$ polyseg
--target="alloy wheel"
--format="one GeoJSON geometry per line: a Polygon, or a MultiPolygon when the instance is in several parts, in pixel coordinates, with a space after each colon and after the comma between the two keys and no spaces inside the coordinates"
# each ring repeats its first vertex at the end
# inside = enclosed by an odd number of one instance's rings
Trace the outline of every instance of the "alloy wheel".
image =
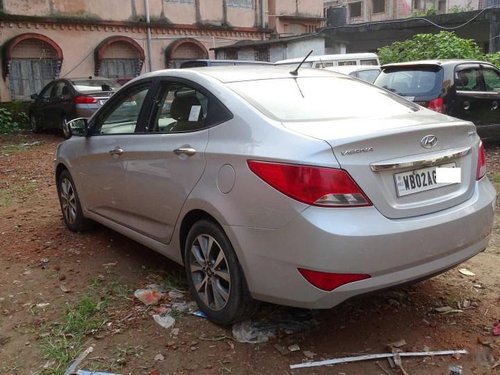
{"type": "Polygon", "coordinates": [[[60,197],[62,210],[65,220],[70,224],[74,224],[77,217],[77,200],[74,188],[71,182],[66,178],[62,178],[60,185],[60,197]]]}
{"type": "Polygon", "coordinates": [[[205,305],[211,309],[217,311],[224,309],[229,300],[231,289],[231,280],[227,257],[218,242],[211,236],[207,234],[201,234],[196,237],[193,242],[190,250],[191,254],[190,270],[194,288],[196,292],[205,305]]]}

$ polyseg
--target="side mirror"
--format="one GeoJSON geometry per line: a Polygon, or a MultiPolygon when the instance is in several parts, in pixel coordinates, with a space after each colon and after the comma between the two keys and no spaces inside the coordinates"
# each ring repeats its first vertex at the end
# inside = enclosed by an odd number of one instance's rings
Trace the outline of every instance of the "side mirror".
{"type": "Polygon", "coordinates": [[[69,135],[68,138],[72,136],[86,136],[88,132],[88,122],[87,118],[76,118],[64,124],[65,129],[63,129],[64,133],[69,135]]]}
{"type": "Polygon", "coordinates": [[[38,94],[36,93],[32,94],[31,94],[30,98],[34,100],[36,100],[38,98],[38,94]]]}

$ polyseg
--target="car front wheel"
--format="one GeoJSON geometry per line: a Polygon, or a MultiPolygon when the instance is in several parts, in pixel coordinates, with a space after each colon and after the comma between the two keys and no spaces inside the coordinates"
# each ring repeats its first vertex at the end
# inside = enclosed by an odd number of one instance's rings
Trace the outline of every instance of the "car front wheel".
{"type": "Polygon", "coordinates": [[[248,292],[242,270],[235,253],[229,240],[221,228],[211,221],[201,220],[194,224],[188,234],[185,249],[185,266],[188,282],[191,292],[199,307],[207,316],[213,322],[224,325],[233,323],[244,319],[250,316],[255,305],[251,303],[251,298],[248,292]]]}
{"type": "Polygon", "coordinates": [[[61,210],[63,215],[64,222],[69,229],[74,232],[80,232],[89,228],[91,222],[87,219],[84,216],[75,186],[70,174],[67,170],[63,170],[58,179],[57,187],[61,210]]]}
{"type": "Polygon", "coordinates": [[[35,114],[31,114],[30,119],[30,123],[31,129],[33,133],[39,133],[41,130],[37,120],[35,114]]]}
{"type": "Polygon", "coordinates": [[[60,129],[65,139],[69,139],[71,137],[71,133],[67,124],[68,122],[68,120],[66,116],[63,116],[61,119],[60,129]]]}

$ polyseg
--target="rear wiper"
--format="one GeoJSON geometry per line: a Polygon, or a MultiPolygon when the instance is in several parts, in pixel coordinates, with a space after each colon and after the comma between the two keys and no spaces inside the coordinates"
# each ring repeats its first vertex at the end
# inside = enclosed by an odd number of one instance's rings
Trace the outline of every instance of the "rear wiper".
{"type": "Polygon", "coordinates": [[[311,54],[314,51],[312,50],[311,50],[300,63],[296,68],[295,70],[288,72],[292,75],[296,76],[298,75],[298,71],[302,65],[311,54]]]}

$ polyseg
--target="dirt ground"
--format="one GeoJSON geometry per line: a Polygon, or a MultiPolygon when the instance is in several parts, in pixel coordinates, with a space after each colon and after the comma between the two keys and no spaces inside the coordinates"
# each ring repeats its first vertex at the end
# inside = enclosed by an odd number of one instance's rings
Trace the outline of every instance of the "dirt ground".
{"type": "MultiPolygon", "coordinates": [[[[58,205],[53,174],[53,157],[59,137],[52,134],[0,136],[0,374],[63,374],[71,358],[92,345],[93,350],[78,367],[122,374],[403,374],[384,360],[291,370],[290,365],[308,361],[387,352],[388,344],[404,340],[400,349],[406,352],[465,349],[469,354],[437,357],[402,358],[402,366],[408,375],[450,374],[449,366],[462,366],[462,374],[500,374],[500,337],[492,336],[492,327],[500,318],[500,226],[496,223],[488,249],[460,266],[432,279],[410,286],[357,298],[328,311],[305,312],[263,304],[256,320],[264,322],[275,316],[290,316],[308,323],[291,335],[283,326],[269,342],[256,344],[241,343],[233,339],[231,327],[219,327],[200,317],[175,310],[175,328],[164,329],[153,320],[153,314],[162,314],[177,296],[168,292],[185,289],[182,268],[127,238],[100,226],[85,234],[73,234],[64,227],[58,205]],[[146,306],[134,297],[134,290],[158,283],[167,293],[158,305],[146,306]],[[475,275],[464,275],[458,271],[464,267],[475,275]]],[[[490,178],[500,183],[500,145],[487,145],[487,156],[490,178]]],[[[191,298],[186,294],[181,300],[189,302],[191,298]]]]}

